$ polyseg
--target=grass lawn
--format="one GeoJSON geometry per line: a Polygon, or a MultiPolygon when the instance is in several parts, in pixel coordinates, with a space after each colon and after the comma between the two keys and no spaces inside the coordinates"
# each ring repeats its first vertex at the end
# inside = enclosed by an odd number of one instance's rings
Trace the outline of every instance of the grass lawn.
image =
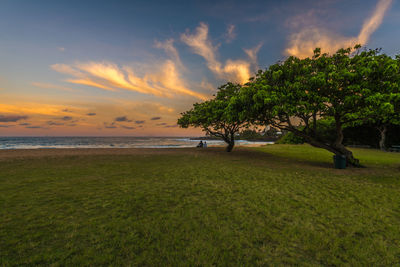
{"type": "Polygon", "coordinates": [[[77,155],[6,158],[0,160],[0,266],[17,265],[148,265],[152,266],[207,265],[233,266],[238,265],[382,265],[400,265],[400,153],[388,153],[365,149],[353,149],[355,154],[367,168],[338,170],[332,168],[332,154],[304,145],[270,145],[262,148],[239,149],[227,154],[221,147],[203,150],[177,149],[169,153],[134,153],[130,155],[77,155]]]}

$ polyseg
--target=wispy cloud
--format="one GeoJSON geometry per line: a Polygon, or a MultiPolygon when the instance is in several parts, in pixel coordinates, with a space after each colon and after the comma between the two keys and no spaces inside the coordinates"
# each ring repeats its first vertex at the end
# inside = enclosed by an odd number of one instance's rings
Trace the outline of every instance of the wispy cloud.
{"type": "Polygon", "coordinates": [[[179,126],[175,124],[171,125],[167,125],[163,127],[165,128],[175,128],[179,126]]]}
{"type": "Polygon", "coordinates": [[[96,113],[91,112],[89,113],[85,114],[88,116],[96,116],[96,113]]]}
{"type": "Polygon", "coordinates": [[[160,117],[153,117],[149,120],[160,120],[162,118],[160,117]]]}
{"type": "Polygon", "coordinates": [[[109,62],[95,62],[77,63],[73,65],[59,64],[55,64],[50,67],[55,70],[62,73],[76,77],[73,79],[67,79],[68,82],[90,86],[113,91],[117,89],[121,89],[133,91],[145,94],[150,94],[162,97],[173,97],[177,95],[189,95],[201,99],[207,99],[206,95],[188,89],[181,78],[174,62],[169,59],[159,66],[156,67],[158,71],[147,74],[141,77],[137,76],[132,68],[127,66],[120,67],[116,64],[109,62]]]}
{"type": "Polygon", "coordinates": [[[88,78],[84,78],[86,79],[68,79],[65,81],[76,84],[84,85],[92,87],[100,88],[106,90],[112,91],[116,91],[115,89],[108,86],[106,86],[100,83],[95,82],[88,78]]]}
{"type": "Polygon", "coordinates": [[[218,86],[216,86],[209,82],[207,82],[209,81],[205,78],[204,77],[200,84],[200,87],[207,90],[207,91],[214,92],[215,92],[215,91],[217,87],[218,86]]]}
{"type": "Polygon", "coordinates": [[[201,56],[206,60],[208,69],[209,69],[220,78],[226,79],[238,82],[243,83],[247,82],[250,76],[250,62],[243,60],[234,60],[228,59],[224,65],[217,59],[217,46],[214,46],[209,38],[208,33],[208,25],[204,23],[200,23],[196,30],[194,34],[188,32],[181,35],[181,40],[187,45],[192,48],[193,52],[201,56]]]}
{"type": "Polygon", "coordinates": [[[382,23],[384,16],[386,12],[389,8],[392,2],[392,0],[379,0],[379,1],[372,16],[364,22],[363,26],[358,36],[357,41],[362,44],[366,44],[369,40],[370,37],[382,23]]]}
{"type": "Polygon", "coordinates": [[[351,47],[357,44],[364,45],[368,43],[370,37],[381,24],[385,14],[392,2],[392,0],[379,0],[372,15],[364,21],[362,28],[357,37],[345,37],[331,32],[318,26],[311,22],[311,24],[305,25],[304,17],[297,23],[293,22],[292,25],[303,24],[304,27],[299,31],[294,32],[289,38],[289,42],[288,46],[285,50],[285,54],[296,56],[302,58],[308,57],[313,55],[313,50],[317,47],[321,48],[323,52],[332,53],[336,52],[338,49],[343,48],[351,47]]]}
{"type": "Polygon", "coordinates": [[[130,120],[125,116],[119,116],[121,117],[117,117],[113,120],[115,121],[120,122],[132,122],[132,120],[130,120]]]}
{"type": "Polygon", "coordinates": [[[110,123],[104,122],[104,128],[109,129],[114,129],[118,127],[114,124],[116,123],[110,123]]]}
{"type": "Polygon", "coordinates": [[[61,120],[66,121],[71,121],[73,118],[70,116],[65,116],[61,118],[61,120]]]}
{"type": "Polygon", "coordinates": [[[61,126],[65,124],[61,122],[47,121],[46,123],[51,126],[61,126]]]}
{"type": "Polygon", "coordinates": [[[41,126],[27,126],[24,128],[33,129],[48,129],[48,128],[41,126]]]}
{"type": "Polygon", "coordinates": [[[137,124],[142,124],[146,122],[143,120],[138,120],[134,122],[137,124]]]}
{"type": "Polygon", "coordinates": [[[167,39],[167,40],[163,42],[159,41],[155,41],[155,46],[156,48],[163,49],[170,58],[180,67],[184,69],[184,66],[181,60],[177,49],[175,48],[173,39],[167,39]]]}
{"type": "Polygon", "coordinates": [[[20,120],[24,120],[28,118],[28,116],[12,115],[0,115],[0,122],[16,122],[20,120]]]}
{"type": "Polygon", "coordinates": [[[137,129],[134,127],[122,125],[119,127],[130,130],[137,129]]]}
{"type": "Polygon", "coordinates": [[[230,43],[236,38],[235,25],[231,24],[227,26],[226,34],[225,35],[225,39],[227,43],[230,43]]]}
{"type": "Polygon", "coordinates": [[[243,49],[244,51],[248,56],[252,65],[253,66],[255,71],[257,71],[259,69],[257,55],[259,51],[262,46],[262,43],[261,43],[256,46],[256,47],[248,49],[243,49]]]}

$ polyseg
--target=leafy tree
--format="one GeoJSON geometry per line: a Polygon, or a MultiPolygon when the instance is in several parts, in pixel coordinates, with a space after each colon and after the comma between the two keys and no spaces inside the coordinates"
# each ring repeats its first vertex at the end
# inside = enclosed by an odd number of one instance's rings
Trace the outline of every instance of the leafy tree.
{"type": "Polygon", "coordinates": [[[379,146],[381,150],[386,150],[386,136],[390,125],[400,125],[400,88],[399,84],[400,80],[400,58],[394,59],[384,54],[380,54],[374,56],[372,61],[369,62],[367,67],[369,72],[366,77],[367,81],[366,90],[370,90],[369,96],[367,97],[366,101],[370,108],[360,111],[364,113],[356,115],[364,119],[355,122],[356,125],[365,124],[365,123],[374,125],[380,134],[379,146]]]}
{"type": "Polygon", "coordinates": [[[235,135],[242,129],[248,126],[248,124],[245,119],[240,119],[238,115],[241,111],[241,107],[231,104],[230,100],[238,95],[239,90],[241,89],[241,85],[232,83],[227,83],[219,87],[215,98],[201,103],[195,103],[192,109],[181,114],[181,116],[178,120],[178,124],[183,128],[187,128],[190,126],[199,127],[209,135],[221,138],[228,144],[226,151],[231,152],[234,146],[235,135]]]}
{"type": "Polygon", "coordinates": [[[241,114],[241,118],[247,118],[253,122],[264,125],[269,124],[284,131],[292,132],[313,146],[325,149],[337,155],[344,155],[349,165],[360,166],[359,161],[354,157],[352,152],[343,145],[343,127],[358,121],[364,121],[372,116],[370,109],[383,108],[388,104],[377,96],[382,87],[374,87],[372,82],[375,71],[371,71],[371,65],[380,51],[372,50],[359,52],[360,45],[354,49],[341,49],[333,55],[321,54],[320,49],[316,49],[312,58],[301,59],[294,57],[290,57],[285,61],[272,65],[264,71],[259,71],[256,76],[243,89],[238,100],[245,108],[241,114]],[[334,140],[325,140],[324,125],[317,121],[322,118],[334,121],[334,140]]]}

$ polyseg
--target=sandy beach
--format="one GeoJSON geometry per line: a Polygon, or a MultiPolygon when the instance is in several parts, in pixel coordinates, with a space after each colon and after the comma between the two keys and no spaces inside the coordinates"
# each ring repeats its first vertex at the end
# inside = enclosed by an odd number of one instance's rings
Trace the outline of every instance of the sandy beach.
{"type": "MultiPolygon", "coordinates": [[[[52,149],[54,148],[46,149],[6,149],[0,150],[0,160],[16,158],[43,157],[71,156],[94,155],[134,155],[177,154],[191,154],[200,152],[205,151],[222,151],[223,146],[214,146],[206,149],[190,148],[62,148],[52,149]]],[[[251,144],[253,145],[239,146],[233,149],[239,149],[251,147],[259,147],[263,144],[251,144]]]]}
{"type": "Polygon", "coordinates": [[[199,149],[193,148],[169,148],[165,149],[153,148],[68,148],[66,149],[20,149],[0,150],[0,160],[19,158],[42,157],[74,156],[93,155],[141,155],[168,154],[195,153],[199,151],[199,149]]]}

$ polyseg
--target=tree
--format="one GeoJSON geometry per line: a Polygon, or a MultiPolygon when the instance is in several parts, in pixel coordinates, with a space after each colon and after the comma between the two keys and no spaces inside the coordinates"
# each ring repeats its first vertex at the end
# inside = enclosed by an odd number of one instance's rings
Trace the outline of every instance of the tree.
{"type": "Polygon", "coordinates": [[[399,85],[400,81],[400,59],[398,55],[396,60],[384,54],[377,54],[368,64],[369,73],[366,78],[367,80],[368,88],[371,92],[366,100],[370,108],[361,111],[364,113],[356,115],[364,119],[355,122],[356,125],[361,125],[366,123],[374,126],[378,130],[380,135],[379,146],[381,150],[386,150],[386,136],[390,125],[400,125],[400,89],[399,85]]]}
{"type": "Polygon", "coordinates": [[[337,155],[344,155],[349,165],[360,166],[359,161],[354,157],[352,152],[343,145],[343,126],[360,121],[364,121],[371,116],[371,109],[385,106],[385,102],[376,97],[382,87],[374,87],[372,81],[372,72],[370,67],[378,54],[379,50],[359,51],[360,46],[356,46],[355,49],[340,49],[334,55],[321,54],[320,49],[316,49],[312,58],[301,59],[294,57],[290,57],[285,61],[272,65],[264,71],[259,71],[243,89],[238,100],[246,107],[241,114],[240,118],[247,118],[251,121],[263,125],[267,124],[285,131],[292,132],[313,146],[325,149],[337,155]],[[324,125],[317,122],[321,118],[334,121],[334,140],[324,140],[324,125]]]}
{"type": "Polygon", "coordinates": [[[192,109],[181,114],[181,116],[178,120],[178,124],[183,128],[187,128],[190,126],[199,127],[209,135],[221,138],[228,144],[226,151],[231,152],[234,146],[235,134],[239,132],[243,128],[248,126],[247,120],[241,120],[238,115],[241,111],[241,106],[236,106],[230,103],[230,99],[237,97],[238,93],[241,88],[241,85],[227,82],[226,84],[219,87],[215,98],[201,103],[195,103],[192,109]]]}

